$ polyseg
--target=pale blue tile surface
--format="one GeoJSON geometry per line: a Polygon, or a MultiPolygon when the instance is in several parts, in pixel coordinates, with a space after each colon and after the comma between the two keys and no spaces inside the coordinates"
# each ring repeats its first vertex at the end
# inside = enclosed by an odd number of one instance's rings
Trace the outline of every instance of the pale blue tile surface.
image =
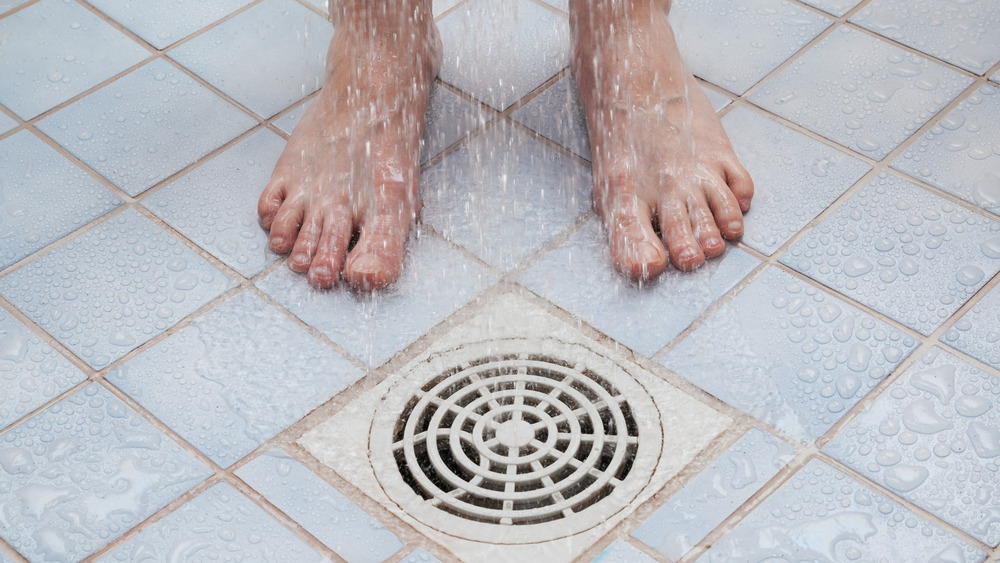
{"type": "Polygon", "coordinates": [[[903,152],[891,165],[895,168],[1000,215],[1000,130],[994,125],[1000,122],[1000,89],[991,85],[983,85],[943,118],[922,137],[903,152]]]}
{"type": "Polygon", "coordinates": [[[732,102],[730,98],[709,88],[703,86],[702,89],[709,101],[715,111],[718,112],[722,110],[732,102]]]}
{"type": "Polygon", "coordinates": [[[30,119],[96,85],[148,57],[151,53],[77,3],[54,0],[44,0],[0,20],[0,36],[3,40],[3,54],[0,61],[0,102],[23,119],[30,119]]]}
{"type": "Polygon", "coordinates": [[[0,111],[0,134],[5,133],[10,130],[16,127],[17,123],[15,120],[0,111]]]}
{"type": "Polygon", "coordinates": [[[588,161],[592,158],[585,118],[575,83],[571,76],[565,76],[509,116],[512,119],[565,147],[588,161]]]}
{"type": "Polygon", "coordinates": [[[586,167],[529,137],[520,131],[505,125],[491,128],[422,173],[420,183],[423,202],[422,222],[436,229],[448,239],[464,247],[489,264],[508,271],[516,267],[555,236],[574,224],[591,206],[592,177],[586,167]]]}
{"type": "Polygon", "coordinates": [[[679,334],[721,296],[751,272],[759,263],[758,259],[730,246],[721,257],[708,260],[706,264],[693,272],[681,272],[670,266],[657,278],[644,282],[641,287],[618,272],[611,261],[607,240],[599,221],[595,218],[573,233],[565,243],[539,259],[519,278],[518,283],[549,300],[637,352],[650,357],[679,334]]]}
{"type": "Polygon", "coordinates": [[[400,561],[403,563],[442,563],[439,559],[422,548],[418,548],[400,561]]]}
{"type": "Polygon", "coordinates": [[[0,294],[95,369],[103,367],[165,330],[233,285],[232,281],[191,250],[134,210],[129,209],[105,221],[78,237],[0,279],[0,294]]]}
{"type": "Polygon", "coordinates": [[[1000,380],[935,347],[923,356],[823,448],[825,452],[862,474],[992,546],[1000,544],[1000,477],[996,459],[1000,452],[1000,380]]]}
{"type": "Polygon", "coordinates": [[[769,497],[697,561],[703,563],[776,560],[797,561],[946,561],[956,563],[975,563],[985,560],[985,553],[890,499],[815,458],[769,497]]]}
{"type": "Polygon", "coordinates": [[[78,561],[110,542],[209,476],[210,471],[134,411],[98,384],[92,384],[5,433],[0,441],[0,503],[4,507],[4,524],[0,529],[0,536],[31,561],[78,561]]]}
{"type": "Polygon", "coordinates": [[[182,3],[148,2],[132,0],[93,0],[91,4],[158,49],[163,49],[243,6],[251,0],[214,0],[210,2],[186,2],[182,3]]]}
{"type": "Polygon", "coordinates": [[[740,161],[750,174],[754,182],[754,196],[751,208],[744,216],[743,243],[765,254],[772,254],[865,174],[871,167],[857,159],[780,124],[759,113],[739,106],[727,114],[722,121],[740,161]]]}
{"type": "Polygon", "coordinates": [[[191,240],[246,277],[253,277],[280,257],[268,247],[268,234],[260,228],[257,212],[257,202],[285,145],[285,141],[271,131],[262,129],[184,176],[164,187],[143,201],[143,205],[191,240]]]}
{"type": "Polygon", "coordinates": [[[855,7],[862,0],[800,0],[807,4],[813,6],[835,16],[840,17],[844,15],[851,9],[855,7]]]}
{"type": "Polygon", "coordinates": [[[569,7],[569,0],[541,0],[549,5],[561,10],[568,13],[569,7]]]}
{"type": "Polygon", "coordinates": [[[644,553],[635,547],[623,540],[617,540],[593,559],[591,563],[655,563],[655,560],[644,553]]]}
{"type": "Polygon", "coordinates": [[[200,158],[254,125],[255,121],[164,60],[157,59],[39,122],[38,128],[128,194],[134,196],[200,158]]]}
{"type": "Polygon", "coordinates": [[[168,52],[169,56],[261,117],[270,117],[320,88],[324,79],[324,63],[333,31],[332,25],[322,16],[291,0],[267,0],[168,52]],[[245,59],[253,61],[254,69],[250,72],[237,62],[245,59]]]}
{"type": "Polygon", "coordinates": [[[372,366],[380,365],[414,341],[447,316],[470,301],[475,295],[496,281],[496,277],[480,265],[463,256],[444,242],[429,235],[408,241],[406,256],[400,277],[386,289],[367,294],[350,290],[343,281],[331,290],[319,290],[310,286],[304,275],[298,274],[283,266],[257,283],[258,287],[305,322],[315,327],[354,356],[372,366]]]}
{"type": "Polygon", "coordinates": [[[121,204],[121,200],[98,182],[29,132],[22,130],[0,142],[0,242],[0,269],[8,266],[82,226],[121,204]]]}
{"type": "Polygon", "coordinates": [[[787,435],[808,444],[827,431],[917,347],[916,341],[848,304],[779,269],[771,267],[732,300],[724,305],[664,357],[661,363],[717,397],[773,426],[787,435]],[[724,347],[717,346],[720,341],[729,343],[724,347]]]}
{"type": "Polygon", "coordinates": [[[26,0],[0,0],[0,15],[28,1],[26,0]]]}
{"type": "Polygon", "coordinates": [[[222,482],[213,486],[98,560],[102,563],[152,561],[180,561],[195,563],[225,561],[291,561],[307,563],[327,560],[228,483],[222,482]]]}
{"type": "Polygon", "coordinates": [[[272,123],[282,131],[290,135],[293,131],[304,115],[306,111],[312,104],[315,100],[315,97],[298,106],[278,119],[275,119],[272,123]]]}
{"type": "Polygon", "coordinates": [[[928,336],[1000,270],[1000,253],[995,252],[996,238],[1000,236],[1000,223],[972,213],[891,174],[883,172],[856,193],[782,256],[781,261],[832,288],[928,336]]]}
{"type": "Polygon", "coordinates": [[[752,102],[841,144],[875,159],[883,158],[972,83],[972,79],[865,33],[843,26],[826,37],[750,96],[752,102]]]}
{"type": "Polygon", "coordinates": [[[998,83],[1000,83],[1000,71],[999,71],[993,75],[990,79],[992,81],[998,83]]]}
{"type": "MultiPolygon", "coordinates": [[[[972,307],[943,337],[942,341],[953,347],[966,353],[1000,370],[1000,288],[995,287],[989,293],[972,307]]],[[[993,240],[995,252],[1000,254],[1000,237],[993,240]]]]}
{"type": "MultiPolygon", "coordinates": [[[[0,563],[13,563],[13,560],[10,559],[1,552],[0,553],[0,563]]],[[[0,9],[2,9],[3,5],[0,5],[0,9]]]]}
{"type": "Polygon", "coordinates": [[[403,547],[403,543],[397,536],[319,477],[282,450],[276,448],[268,451],[236,471],[236,475],[263,495],[269,501],[296,521],[317,538],[350,563],[381,563],[403,547]]]}
{"type": "Polygon", "coordinates": [[[422,141],[421,162],[426,162],[454,143],[485,124],[492,117],[481,109],[471,104],[446,88],[436,84],[431,91],[426,114],[422,141]]]}
{"type": "Polygon", "coordinates": [[[227,467],[358,379],[363,373],[252,292],[243,291],[105,377],[221,466],[227,467]]]}

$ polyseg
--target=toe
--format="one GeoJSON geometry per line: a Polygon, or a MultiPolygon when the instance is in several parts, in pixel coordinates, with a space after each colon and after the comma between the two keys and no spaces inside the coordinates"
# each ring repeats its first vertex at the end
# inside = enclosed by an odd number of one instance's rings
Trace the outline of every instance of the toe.
{"type": "Polygon", "coordinates": [[[734,160],[725,168],[725,179],[731,192],[735,197],[742,212],[747,212],[750,208],[751,200],[754,194],[754,184],[752,179],[746,170],[739,162],[734,160]]]}
{"type": "Polygon", "coordinates": [[[304,217],[304,207],[286,199],[282,204],[275,215],[270,227],[270,236],[269,241],[271,249],[278,253],[287,253],[292,249],[304,217]]]}
{"type": "Polygon", "coordinates": [[[340,274],[350,240],[352,229],[351,217],[347,209],[328,214],[324,221],[323,231],[317,248],[308,271],[308,279],[312,285],[322,288],[330,287],[336,282],[340,274]]]}
{"type": "Polygon", "coordinates": [[[667,253],[652,227],[648,206],[633,201],[622,205],[608,213],[602,213],[605,217],[605,226],[608,233],[610,253],[616,268],[624,274],[636,279],[646,279],[657,276],[665,269],[667,262],[667,253]]]}
{"type": "Polygon", "coordinates": [[[705,256],[709,258],[719,256],[725,249],[725,244],[718,228],[714,217],[707,204],[702,201],[692,209],[690,213],[694,237],[698,242],[705,256]]]}
{"type": "MultiPolygon", "coordinates": [[[[739,238],[743,232],[743,224],[742,205],[733,191],[720,180],[713,179],[705,182],[705,195],[719,232],[726,238],[731,240],[739,238]]],[[[752,181],[749,188],[752,195],[752,181]]]]}
{"type": "Polygon", "coordinates": [[[349,255],[344,270],[344,277],[356,288],[366,291],[382,288],[393,282],[401,270],[405,244],[412,219],[409,213],[402,211],[393,213],[379,213],[371,214],[362,225],[358,242],[349,255]]]}
{"type": "Polygon", "coordinates": [[[703,264],[705,260],[705,254],[694,236],[691,225],[691,219],[685,202],[675,199],[671,199],[661,205],[659,215],[659,225],[671,260],[676,267],[681,270],[692,270],[703,264]]]}
{"type": "Polygon", "coordinates": [[[262,227],[266,230],[270,230],[276,215],[277,214],[286,195],[283,184],[272,179],[263,191],[259,199],[257,208],[259,220],[262,227]]]}
{"type": "Polygon", "coordinates": [[[310,208],[306,213],[304,220],[299,230],[288,261],[289,267],[294,271],[303,273],[308,271],[319,244],[324,224],[322,213],[310,208]]]}

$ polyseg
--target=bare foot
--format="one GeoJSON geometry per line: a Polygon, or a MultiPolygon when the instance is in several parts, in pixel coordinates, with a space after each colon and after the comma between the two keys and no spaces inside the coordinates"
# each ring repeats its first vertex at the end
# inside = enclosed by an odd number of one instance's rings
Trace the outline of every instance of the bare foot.
{"type": "Polygon", "coordinates": [[[737,159],[718,118],[699,85],[683,63],[668,22],[669,0],[572,0],[571,9],[574,54],[572,66],[586,116],[592,148],[595,207],[607,226],[612,258],[621,272],[643,279],[658,275],[666,266],[668,257],[678,269],[691,270],[723,252],[726,239],[737,239],[743,232],[742,213],[749,209],[754,183],[737,159]],[[654,223],[659,227],[663,243],[654,230],[654,223]]]}
{"type": "Polygon", "coordinates": [[[390,0],[384,1],[344,0],[334,12],[335,32],[328,52],[325,85],[292,134],[259,201],[258,211],[262,226],[270,231],[270,248],[279,253],[292,252],[287,263],[292,270],[306,273],[311,284],[328,288],[342,275],[354,286],[367,291],[390,284],[400,271],[406,239],[420,207],[418,193],[419,145],[429,90],[441,64],[441,42],[431,15],[430,0],[390,0]],[[353,249],[347,252],[354,233],[359,237],[353,249]]]}

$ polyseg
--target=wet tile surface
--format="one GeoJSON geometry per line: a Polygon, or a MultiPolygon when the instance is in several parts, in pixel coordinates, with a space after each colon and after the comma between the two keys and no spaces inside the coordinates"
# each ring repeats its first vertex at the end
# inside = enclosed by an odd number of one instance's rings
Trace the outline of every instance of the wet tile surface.
{"type": "Polygon", "coordinates": [[[211,2],[199,2],[185,3],[182,8],[168,3],[152,2],[130,2],[126,0],[94,0],[91,4],[158,49],[162,49],[186,37],[192,33],[218,20],[224,16],[248,4],[250,0],[218,0],[211,2]]]}
{"type": "Polygon", "coordinates": [[[0,133],[5,133],[10,130],[17,126],[17,122],[5,114],[0,113],[0,133]]]}
{"type": "Polygon", "coordinates": [[[442,563],[439,559],[422,548],[418,548],[402,559],[402,563],[442,563]]]}
{"type": "Polygon", "coordinates": [[[484,125],[492,116],[439,84],[435,84],[431,92],[425,117],[421,162],[425,162],[438,154],[473,131],[484,125]]]}
{"type": "Polygon", "coordinates": [[[300,122],[306,111],[312,104],[315,100],[315,96],[313,98],[299,105],[281,117],[274,120],[272,124],[282,131],[290,135],[293,131],[296,125],[300,122]]]}
{"type": "Polygon", "coordinates": [[[891,174],[881,173],[782,256],[781,261],[832,288],[926,335],[939,326],[994,275],[1000,270],[1000,223],[972,213],[891,174]]]}
{"type": "Polygon", "coordinates": [[[656,561],[641,551],[623,540],[618,540],[613,543],[592,560],[592,563],[653,563],[656,561]]]}
{"type": "Polygon", "coordinates": [[[943,342],[974,357],[1000,370],[1000,290],[995,287],[954,325],[943,337],[943,342]]]}
{"type": "Polygon", "coordinates": [[[566,76],[547,88],[535,98],[511,114],[512,119],[570,150],[575,154],[589,161],[591,157],[591,152],[585,118],[574,80],[570,76],[566,76]]]}
{"type": "Polygon", "coordinates": [[[853,8],[860,3],[860,0],[801,0],[806,4],[816,7],[832,15],[839,17],[844,15],[853,8]]]}

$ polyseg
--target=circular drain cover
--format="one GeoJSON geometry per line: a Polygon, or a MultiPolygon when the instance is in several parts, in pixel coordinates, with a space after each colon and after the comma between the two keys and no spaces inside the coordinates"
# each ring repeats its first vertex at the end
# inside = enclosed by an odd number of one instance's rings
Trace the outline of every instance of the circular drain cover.
{"type": "Polygon", "coordinates": [[[501,340],[469,345],[433,356],[416,367],[389,390],[377,409],[370,436],[370,458],[378,480],[389,497],[411,516],[443,532],[468,539],[498,543],[535,543],[575,534],[595,526],[628,505],[648,481],[660,453],[662,435],[659,414],[644,388],[616,362],[587,348],[558,341],[501,340]]]}

